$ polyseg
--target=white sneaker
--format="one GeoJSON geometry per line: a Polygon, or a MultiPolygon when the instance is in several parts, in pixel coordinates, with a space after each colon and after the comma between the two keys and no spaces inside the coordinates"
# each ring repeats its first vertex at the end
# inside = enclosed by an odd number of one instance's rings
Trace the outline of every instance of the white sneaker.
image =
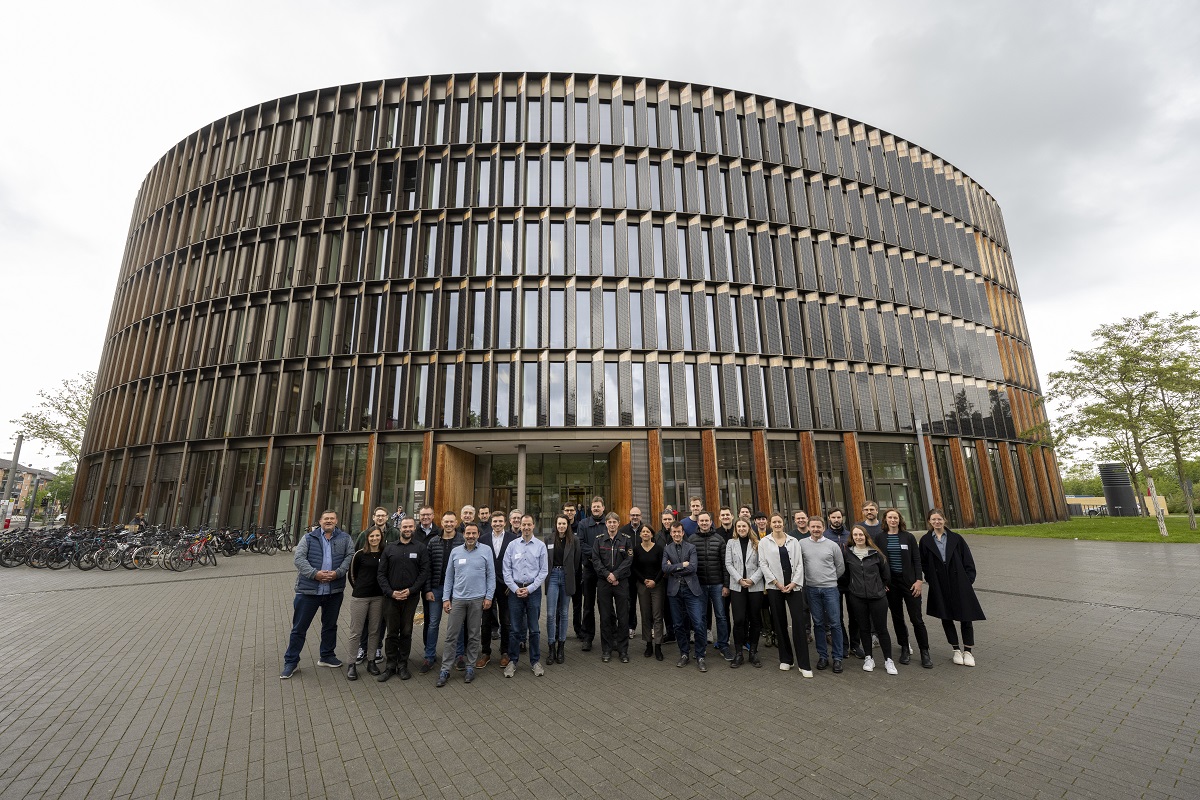
{"type": "Polygon", "coordinates": [[[954,664],[959,665],[964,665],[964,657],[962,651],[958,649],[954,649],[952,655],[952,660],[954,664]]]}
{"type": "Polygon", "coordinates": [[[813,671],[811,670],[799,669],[800,673],[803,678],[807,678],[809,679],[813,678],[813,671]]]}
{"type": "Polygon", "coordinates": [[[885,670],[887,674],[892,675],[897,675],[898,673],[897,669],[893,663],[892,659],[886,659],[884,663],[885,670]]]}
{"type": "Polygon", "coordinates": [[[504,677],[511,678],[515,676],[516,668],[516,662],[511,662],[504,668],[504,677]]]}
{"type": "Polygon", "coordinates": [[[788,671],[792,669],[792,664],[784,662],[779,663],[779,669],[782,671],[788,671]]]}
{"type": "Polygon", "coordinates": [[[875,661],[871,655],[867,655],[864,661],[863,666],[863,670],[867,672],[872,672],[875,667],[875,661]]]}
{"type": "Polygon", "coordinates": [[[973,654],[969,651],[965,651],[962,656],[962,662],[965,666],[972,667],[977,666],[973,654]]]}
{"type": "Polygon", "coordinates": [[[532,666],[532,671],[535,677],[540,677],[544,675],[544,669],[540,662],[535,662],[532,666]]]}

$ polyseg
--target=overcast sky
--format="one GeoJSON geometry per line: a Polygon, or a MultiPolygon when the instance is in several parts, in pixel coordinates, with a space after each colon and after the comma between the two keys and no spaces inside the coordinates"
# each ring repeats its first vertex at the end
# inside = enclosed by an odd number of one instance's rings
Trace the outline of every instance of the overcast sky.
{"type": "MultiPolygon", "coordinates": [[[[11,456],[16,417],[36,404],[36,392],[98,364],[135,196],[146,173],[170,147],[210,121],[259,102],[314,88],[406,75],[503,70],[617,73],[711,84],[808,104],[881,127],[947,159],[990,191],[1003,210],[1040,375],[1064,366],[1070,349],[1087,347],[1094,326],[1148,310],[1197,309],[1194,241],[1200,214],[1200,5],[1192,2],[902,2],[608,2],[452,3],[290,2],[118,3],[23,3],[6,10],[7,42],[0,54],[5,103],[0,132],[0,250],[8,360],[0,389],[0,457],[11,456]]],[[[63,460],[27,442],[21,462],[51,469],[63,460]]]]}

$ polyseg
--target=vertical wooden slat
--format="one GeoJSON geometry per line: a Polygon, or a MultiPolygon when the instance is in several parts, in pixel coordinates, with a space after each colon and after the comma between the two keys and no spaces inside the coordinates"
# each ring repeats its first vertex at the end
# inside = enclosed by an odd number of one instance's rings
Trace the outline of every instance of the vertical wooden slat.
{"type": "Polygon", "coordinates": [[[977,523],[975,516],[974,503],[969,482],[967,476],[962,449],[961,439],[952,436],[948,441],[952,467],[958,492],[957,504],[964,527],[975,527],[977,523]]]}
{"type": "Polygon", "coordinates": [[[360,530],[366,530],[372,522],[372,513],[375,503],[377,494],[374,490],[375,461],[377,434],[373,432],[368,436],[367,449],[367,461],[364,479],[364,497],[361,513],[360,530]]]}
{"type": "MultiPolygon", "coordinates": [[[[944,507],[944,505],[932,442],[927,435],[924,439],[925,456],[928,466],[930,486],[934,507],[940,508],[944,507]]],[[[916,522],[911,523],[916,525],[916,522]]]]}
{"type": "Polygon", "coordinates": [[[981,439],[974,442],[977,459],[980,469],[983,495],[988,515],[995,526],[1001,524],[1001,518],[995,480],[987,452],[987,442],[981,439]]]}
{"type": "Polygon", "coordinates": [[[649,482],[651,509],[643,509],[643,520],[656,521],[665,503],[663,487],[661,433],[659,429],[653,429],[648,432],[647,438],[649,469],[649,482]]]}
{"type": "Polygon", "coordinates": [[[1045,521],[1041,511],[1038,499],[1036,481],[1032,469],[1026,444],[1017,444],[1017,451],[1018,459],[1026,494],[1031,522],[1041,522],[1045,521]]]}
{"type": "Polygon", "coordinates": [[[849,486],[849,501],[851,508],[846,510],[846,519],[857,519],[866,500],[865,486],[857,437],[855,432],[844,432],[843,437],[846,464],[849,486]]]}
{"type": "Polygon", "coordinates": [[[610,485],[609,511],[614,511],[620,515],[623,523],[628,522],[628,511],[632,504],[632,447],[629,441],[619,442],[608,454],[610,485]]]}
{"type": "Polygon", "coordinates": [[[804,481],[807,512],[811,515],[818,515],[822,513],[818,473],[816,459],[815,441],[811,431],[801,431],[800,436],[800,452],[804,481]]]}
{"type": "Polygon", "coordinates": [[[1007,443],[1002,441],[998,447],[1003,476],[1006,486],[1011,515],[1015,524],[1023,524],[1022,510],[1018,490],[1015,471],[1017,467],[1013,462],[1007,443]]]}
{"type": "Polygon", "coordinates": [[[770,476],[767,457],[765,433],[762,429],[752,430],[752,438],[754,469],[758,508],[768,514],[772,514],[770,484],[770,476]]]}
{"type": "MultiPolygon", "coordinates": [[[[705,508],[711,509],[720,507],[720,499],[715,438],[714,432],[710,429],[701,431],[701,445],[704,474],[705,508]]],[[[685,507],[682,512],[688,512],[685,507]]]]}

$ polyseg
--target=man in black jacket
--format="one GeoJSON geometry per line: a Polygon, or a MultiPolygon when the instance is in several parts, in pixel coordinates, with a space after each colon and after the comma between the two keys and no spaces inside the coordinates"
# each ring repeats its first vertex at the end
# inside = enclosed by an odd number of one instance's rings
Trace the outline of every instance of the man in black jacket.
{"type": "Polygon", "coordinates": [[[399,540],[387,545],[380,559],[378,576],[384,599],[384,617],[387,630],[385,641],[386,666],[376,680],[384,683],[397,673],[402,681],[411,678],[408,666],[408,659],[411,647],[415,611],[430,572],[430,563],[428,547],[414,538],[416,523],[411,517],[401,520],[399,540]]]}
{"type": "Polygon", "coordinates": [[[628,618],[629,584],[628,580],[632,567],[633,542],[629,537],[619,532],[619,516],[610,512],[604,519],[606,532],[593,541],[591,550],[593,570],[598,579],[597,598],[600,610],[602,655],[603,662],[610,661],[613,651],[617,652],[622,663],[628,663],[628,630],[626,623],[628,618]]]}
{"type": "MultiPolygon", "coordinates": [[[[640,542],[640,531],[644,525],[642,512],[639,507],[634,506],[629,509],[629,523],[620,527],[619,532],[629,537],[632,543],[640,542]]],[[[631,573],[628,587],[630,602],[629,601],[628,627],[631,635],[637,627],[638,604],[637,599],[637,592],[634,584],[634,580],[631,573]]]]}
{"type": "Polygon", "coordinates": [[[904,528],[902,518],[896,510],[890,508],[884,515],[883,525],[879,533],[872,537],[874,542],[887,556],[891,577],[887,594],[888,602],[899,648],[899,663],[907,665],[911,660],[911,650],[908,630],[904,620],[905,608],[912,623],[920,655],[922,667],[929,669],[933,667],[927,630],[923,621],[921,602],[923,576],[917,541],[914,535],[904,528]],[[892,533],[891,526],[895,526],[899,529],[892,533]]]}
{"type": "Polygon", "coordinates": [[[510,621],[508,603],[508,588],[503,584],[502,567],[504,555],[510,543],[518,537],[506,528],[506,520],[503,512],[498,510],[492,514],[490,521],[490,530],[485,534],[481,534],[478,542],[479,546],[492,550],[497,579],[494,600],[491,608],[483,612],[481,635],[481,653],[475,665],[476,669],[483,669],[490,661],[494,630],[500,630],[501,667],[507,666],[509,659],[507,652],[510,633],[510,621]]]}
{"type": "Polygon", "coordinates": [[[730,628],[725,609],[724,599],[728,594],[728,580],[725,568],[725,541],[713,526],[711,512],[700,511],[697,520],[697,533],[687,539],[697,550],[697,576],[709,610],[716,619],[717,638],[715,647],[727,661],[733,661],[733,654],[728,643],[730,628]]]}
{"type": "MultiPolygon", "coordinates": [[[[456,515],[452,512],[446,512],[442,519],[443,530],[440,537],[433,537],[426,543],[429,552],[430,566],[430,577],[425,589],[424,611],[428,625],[428,633],[425,639],[424,658],[419,671],[423,674],[432,669],[435,663],[443,606],[441,594],[445,578],[449,555],[453,548],[464,543],[463,535],[456,532],[456,515]]],[[[465,642],[460,634],[457,656],[461,659],[465,642]]]]}
{"type": "Polygon", "coordinates": [[[581,651],[591,651],[596,632],[595,610],[597,599],[597,589],[598,579],[592,558],[594,541],[606,533],[605,518],[605,507],[603,498],[597,495],[591,501],[591,516],[585,517],[577,524],[576,533],[580,548],[582,564],[582,590],[576,593],[575,602],[582,601],[581,610],[581,626],[579,634],[583,642],[581,651]]]}

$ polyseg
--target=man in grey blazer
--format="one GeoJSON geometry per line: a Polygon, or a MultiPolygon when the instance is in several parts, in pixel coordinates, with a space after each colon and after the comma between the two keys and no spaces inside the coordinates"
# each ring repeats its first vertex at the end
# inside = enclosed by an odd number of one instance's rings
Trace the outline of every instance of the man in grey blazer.
{"type": "Polygon", "coordinates": [[[676,520],[670,527],[671,541],[664,549],[662,568],[667,580],[667,593],[675,626],[675,633],[680,652],[677,667],[683,668],[689,661],[689,629],[694,638],[694,649],[698,670],[706,673],[705,652],[707,631],[704,618],[705,606],[705,597],[697,576],[697,553],[694,545],[684,541],[684,530],[682,524],[676,520]]]}

